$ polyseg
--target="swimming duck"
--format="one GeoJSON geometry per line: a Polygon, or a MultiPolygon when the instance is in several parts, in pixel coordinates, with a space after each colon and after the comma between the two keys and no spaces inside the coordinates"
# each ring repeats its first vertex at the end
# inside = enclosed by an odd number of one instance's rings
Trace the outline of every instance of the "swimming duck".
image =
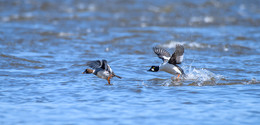
{"type": "Polygon", "coordinates": [[[105,79],[107,80],[109,85],[111,85],[110,83],[110,79],[114,77],[120,78],[121,79],[122,77],[115,75],[111,68],[108,64],[106,60],[98,60],[94,61],[91,61],[87,62],[87,66],[88,66],[93,69],[87,69],[82,73],[85,74],[90,74],[92,73],[100,78],[105,79]]]}
{"type": "Polygon", "coordinates": [[[183,60],[184,49],[183,45],[180,45],[178,44],[177,43],[175,52],[171,55],[170,54],[168,51],[162,48],[158,47],[153,47],[153,50],[155,54],[157,54],[158,57],[163,60],[163,63],[159,66],[151,66],[151,68],[147,71],[156,72],[160,71],[164,71],[166,72],[174,75],[178,74],[177,79],[181,76],[179,75],[184,75],[184,72],[182,68],[177,65],[177,64],[181,64],[181,63],[183,60]]]}

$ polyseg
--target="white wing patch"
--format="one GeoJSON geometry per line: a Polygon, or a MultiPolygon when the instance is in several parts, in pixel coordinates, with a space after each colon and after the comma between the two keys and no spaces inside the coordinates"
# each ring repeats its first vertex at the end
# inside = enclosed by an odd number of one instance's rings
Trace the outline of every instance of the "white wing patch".
{"type": "Polygon", "coordinates": [[[181,55],[183,56],[178,56],[176,60],[179,62],[177,63],[181,63],[183,61],[183,57],[185,56],[181,55]]]}
{"type": "Polygon", "coordinates": [[[170,58],[171,57],[163,56],[161,57],[165,60],[169,60],[170,58]]]}

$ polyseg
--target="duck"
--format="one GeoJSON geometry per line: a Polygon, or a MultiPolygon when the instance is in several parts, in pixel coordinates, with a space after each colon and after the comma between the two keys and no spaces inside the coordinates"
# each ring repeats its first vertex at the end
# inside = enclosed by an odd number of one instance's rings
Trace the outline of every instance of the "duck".
{"type": "Polygon", "coordinates": [[[179,78],[181,75],[185,75],[185,74],[182,68],[176,64],[181,64],[183,60],[184,52],[184,46],[177,43],[175,52],[171,55],[170,54],[168,51],[163,48],[157,46],[152,48],[154,52],[161,60],[162,58],[163,63],[158,66],[151,66],[151,68],[147,71],[156,72],[160,71],[164,71],[166,72],[177,76],[176,80],[179,80],[179,78]]]}
{"type": "Polygon", "coordinates": [[[108,83],[108,85],[113,85],[110,82],[111,78],[116,77],[121,79],[122,77],[119,76],[115,74],[110,66],[108,65],[107,60],[97,60],[93,61],[88,61],[86,65],[92,69],[87,68],[83,73],[84,74],[93,74],[102,79],[106,79],[108,83]]]}

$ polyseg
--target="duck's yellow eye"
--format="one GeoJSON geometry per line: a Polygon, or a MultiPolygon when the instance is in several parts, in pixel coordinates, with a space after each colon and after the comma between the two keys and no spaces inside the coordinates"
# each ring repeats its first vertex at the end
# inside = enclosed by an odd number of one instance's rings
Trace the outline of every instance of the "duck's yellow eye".
{"type": "Polygon", "coordinates": [[[154,69],[155,69],[155,67],[151,68],[154,69]]]}

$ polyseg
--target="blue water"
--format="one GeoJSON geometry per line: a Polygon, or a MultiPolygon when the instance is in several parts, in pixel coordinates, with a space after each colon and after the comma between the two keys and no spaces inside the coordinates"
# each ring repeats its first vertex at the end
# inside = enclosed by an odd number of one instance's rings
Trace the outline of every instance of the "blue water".
{"type": "Polygon", "coordinates": [[[197,1],[167,0],[120,1],[114,0],[105,2],[100,0],[90,1],[77,0],[53,1],[49,0],[39,1],[28,0],[22,1],[13,1],[5,0],[0,2],[0,125],[27,124],[86,124],[90,125],[109,124],[193,124],[206,125],[211,124],[258,125],[260,121],[260,65],[260,14],[259,1],[247,1],[239,0],[223,1],[211,1],[201,0],[197,1]],[[168,49],[172,54],[176,44],[182,44],[185,49],[184,60],[181,66],[187,75],[186,79],[179,81],[173,81],[171,77],[177,77],[164,72],[146,72],[153,65],[158,65],[162,62],[153,52],[152,48],[157,45],[168,49]],[[107,81],[92,75],[81,74],[86,68],[86,61],[106,59],[116,74],[123,77],[122,79],[113,78],[111,81],[113,85],[106,85],[107,81]]]}

